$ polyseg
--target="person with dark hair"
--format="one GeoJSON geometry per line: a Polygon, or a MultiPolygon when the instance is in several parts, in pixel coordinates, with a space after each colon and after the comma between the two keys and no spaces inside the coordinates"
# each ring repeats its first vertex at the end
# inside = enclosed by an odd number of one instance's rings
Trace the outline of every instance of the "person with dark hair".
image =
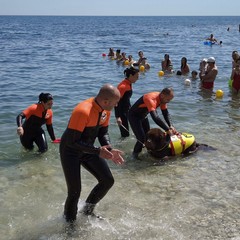
{"type": "Polygon", "coordinates": [[[169,54],[165,54],[164,57],[164,58],[161,63],[162,68],[162,72],[163,71],[167,73],[172,73],[173,71],[173,66],[171,61],[170,58],[169,54]]]}
{"type": "Polygon", "coordinates": [[[108,58],[109,57],[115,57],[115,53],[113,48],[109,48],[108,58]]]}
{"type": "Polygon", "coordinates": [[[60,154],[61,162],[67,186],[67,197],[64,208],[64,216],[67,222],[73,223],[76,219],[78,208],[78,203],[81,191],[81,165],[98,180],[98,182],[86,199],[86,204],[82,210],[83,214],[97,217],[93,212],[96,205],[107,193],[114,183],[114,179],[107,163],[105,159],[111,160],[116,164],[123,164],[124,160],[121,155],[124,154],[119,150],[111,147],[108,129],[111,111],[117,104],[120,98],[120,94],[118,89],[109,84],[107,84],[102,86],[99,92],[95,98],[93,97],[79,103],[74,109],[71,115],[67,128],[63,134],[60,145],[60,154]],[[98,138],[101,147],[94,146],[95,138],[98,138]]]}
{"type": "Polygon", "coordinates": [[[198,72],[195,70],[194,69],[191,73],[191,78],[192,80],[196,80],[198,77],[198,72]]]}
{"type": "Polygon", "coordinates": [[[144,56],[143,51],[139,51],[138,53],[139,59],[137,62],[133,63],[133,66],[140,66],[141,62],[142,63],[144,56]]]}
{"type": "Polygon", "coordinates": [[[189,66],[187,62],[187,58],[186,57],[182,57],[181,62],[181,73],[184,75],[188,74],[190,71],[190,70],[189,66]]]}
{"type": "Polygon", "coordinates": [[[169,103],[174,97],[174,93],[172,88],[165,88],[160,92],[153,92],[147,93],[140,97],[130,109],[129,112],[129,122],[134,133],[137,139],[137,141],[134,147],[133,154],[133,158],[137,159],[139,154],[144,146],[144,143],[146,139],[146,135],[150,128],[149,120],[148,120],[147,116],[149,112],[154,122],[168,134],[171,135],[177,133],[170,120],[170,119],[167,107],[167,103],[169,103]],[[157,112],[157,107],[160,107],[163,116],[166,123],[162,121],[157,112]]]}
{"type": "Polygon", "coordinates": [[[119,49],[117,49],[116,52],[115,60],[121,60],[122,59],[121,50],[119,49]]]}
{"type": "Polygon", "coordinates": [[[211,34],[206,40],[210,41],[212,43],[217,43],[218,42],[216,38],[215,38],[213,34],[211,34]]]}
{"type": "Polygon", "coordinates": [[[139,70],[132,67],[124,69],[125,78],[117,87],[119,91],[121,96],[117,106],[115,108],[115,114],[116,120],[120,130],[121,136],[122,137],[128,137],[129,135],[128,113],[128,112],[131,106],[130,99],[132,95],[132,84],[136,82],[138,80],[139,76],[139,70]]]}
{"type": "Polygon", "coordinates": [[[49,93],[41,93],[39,96],[39,102],[30,106],[19,114],[16,119],[18,128],[17,129],[17,133],[20,137],[20,141],[25,148],[29,150],[32,150],[34,146],[33,143],[35,142],[38,147],[40,153],[42,153],[48,150],[47,142],[44,130],[43,130],[41,125],[46,124],[48,132],[50,136],[52,141],[60,141],[55,136],[52,124],[52,119],[53,113],[51,109],[53,104],[53,96],[49,93]],[[22,120],[26,118],[23,124],[22,120]]]}
{"type": "Polygon", "coordinates": [[[132,55],[128,55],[128,59],[130,67],[132,64],[133,66],[134,60],[132,55]]]}

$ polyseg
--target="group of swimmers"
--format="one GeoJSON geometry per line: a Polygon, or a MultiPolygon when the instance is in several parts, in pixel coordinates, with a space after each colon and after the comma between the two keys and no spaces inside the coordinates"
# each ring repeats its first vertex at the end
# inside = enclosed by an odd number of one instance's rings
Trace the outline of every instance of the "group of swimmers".
{"type": "Polygon", "coordinates": [[[115,50],[117,51],[115,53],[113,48],[111,48],[109,49],[108,58],[109,56],[112,60],[116,60],[118,64],[119,63],[122,63],[123,65],[130,66],[138,67],[140,70],[143,66],[145,71],[146,70],[150,69],[150,65],[147,61],[147,59],[148,58],[144,57],[143,51],[139,51],[138,54],[139,58],[138,61],[135,61],[132,56],[133,55],[128,55],[128,57],[126,57],[126,53],[124,52],[122,52],[122,54],[120,49],[115,50]]]}
{"type": "MultiPolygon", "coordinates": [[[[196,80],[199,76],[201,86],[204,89],[213,90],[214,84],[215,79],[218,73],[218,70],[215,62],[215,58],[213,57],[207,58],[209,59],[204,58],[200,63],[199,69],[199,73],[195,70],[191,71],[191,76],[192,80],[196,80]]],[[[125,58],[125,52],[122,56],[120,53],[121,51],[119,48],[115,53],[113,48],[110,48],[109,51],[108,56],[112,59],[117,60],[118,63],[121,62],[126,66],[131,66],[134,68],[138,68],[141,72],[141,66],[145,67],[142,69],[146,70],[150,69],[150,64],[146,62],[147,57],[146,59],[144,56],[143,51],[139,51],[138,53],[139,57],[139,61],[135,61],[132,59],[132,55],[130,55],[132,60],[130,62],[128,58],[125,58]],[[127,64],[124,63],[127,61],[127,64]]],[[[162,73],[171,74],[175,73],[172,62],[170,58],[169,54],[165,54],[161,64],[162,73]]],[[[181,62],[180,70],[176,71],[176,75],[183,75],[187,76],[190,72],[190,67],[187,61],[187,57],[182,57],[181,62]]]]}

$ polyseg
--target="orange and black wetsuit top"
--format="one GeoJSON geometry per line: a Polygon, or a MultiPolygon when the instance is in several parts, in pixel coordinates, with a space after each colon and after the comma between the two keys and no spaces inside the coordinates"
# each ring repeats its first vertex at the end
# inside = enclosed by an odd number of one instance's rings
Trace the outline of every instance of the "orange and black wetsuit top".
{"type": "Polygon", "coordinates": [[[63,135],[62,138],[60,147],[62,148],[65,147],[71,151],[78,153],[99,154],[100,148],[93,145],[97,137],[102,147],[105,145],[110,145],[110,141],[108,133],[108,127],[110,119],[110,111],[103,110],[100,106],[95,100],[94,98],[90,98],[78,104],[74,109],[68,124],[68,126],[63,135]]]}
{"type": "Polygon", "coordinates": [[[162,104],[160,100],[160,92],[151,92],[144,95],[136,101],[134,105],[132,106],[130,110],[130,114],[135,116],[140,119],[144,119],[148,114],[149,113],[156,124],[166,131],[168,131],[171,124],[169,118],[169,114],[167,108],[167,104],[162,104]],[[158,106],[161,110],[165,120],[168,125],[168,126],[161,120],[157,112],[157,111],[158,106]]]}
{"type": "Polygon", "coordinates": [[[121,116],[121,113],[126,112],[130,109],[131,106],[130,99],[132,95],[132,86],[131,82],[127,79],[124,79],[117,87],[120,93],[120,100],[115,108],[115,117],[117,118],[121,116]]]}
{"type": "Polygon", "coordinates": [[[22,126],[24,130],[25,133],[29,134],[33,134],[39,130],[43,124],[46,124],[47,128],[47,129],[52,140],[55,140],[55,137],[52,125],[52,121],[53,113],[51,109],[49,109],[45,110],[43,105],[40,103],[35,103],[37,104],[33,104],[23,111],[17,117],[17,123],[18,127],[22,125],[22,126]],[[23,124],[22,123],[22,119],[24,119],[25,117],[26,119],[23,124]]]}

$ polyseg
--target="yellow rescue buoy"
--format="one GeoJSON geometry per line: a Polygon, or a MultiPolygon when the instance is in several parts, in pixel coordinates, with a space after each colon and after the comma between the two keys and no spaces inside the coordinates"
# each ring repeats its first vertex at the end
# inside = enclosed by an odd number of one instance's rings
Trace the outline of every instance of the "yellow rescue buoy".
{"type": "Polygon", "coordinates": [[[222,98],[224,94],[224,92],[223,91],[219,89],[219,90],[216,91],[216,98],[222,98]]]}
{"type": "Polygon", "coordinates": [[[142,64],[139,69],[142,73],[143,72],[145,71],[145,68],[142,64]]]}
{"type": "Polygon", "coordinates": [[[127,60],[125,60],[124,63],[124,65],[129,65],[129,61],[127,60]]]}
{"type": "Polygon", "coordinates": [[[160,76],[164,76],[164,71],[159,71],[158,74],[160,76]]]}

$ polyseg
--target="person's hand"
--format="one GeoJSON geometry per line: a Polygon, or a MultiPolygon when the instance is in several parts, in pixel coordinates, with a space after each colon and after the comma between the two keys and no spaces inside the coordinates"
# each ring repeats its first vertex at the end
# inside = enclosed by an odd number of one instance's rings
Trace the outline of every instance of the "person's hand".
{"type": "Polygon", "coordinates": [[[51,142],[53,143],[60,143],[61,142],[61,138],[56,138],[56,139],[51,142]]]}
{"type": "Polygon", "coordinates": [[[172,134],[173,135],[179,134],[178,133],[174,127],[172,126],[171,125],[170,130],[172,134]]]}
{"type": "Polygon", "coordinates": [[[117,149],[111,149],[111,151],[110,151],[107,149],[111,146],[108,145],[107,146],[103,146],[100,148],[100,152],[99,156],[102,158],[109,159],[107,160],[111,160],[116,164],[123,164],[124,162],[124,160],[121,155],[123,155],[123,152],[117,149]]]}
{"type": "Polygon", "coordinates": [[[172,136],[176,134],[175,132],[176,132],[175,128],[174,130],[170,127],[168,131],[165,132],[170,136],[172,136]]]}
{"type": "Polygon", "coordinates": [[[21,136],[24,134],[24,131],[22,127],[18,127],[17,129],[17,133],[20,137],[21,136]]]}
{"type": "Polygon", "coordinates": [[[122,125],[122,121],[120,117],[116,118],[116,121],[119,126],[121,126],[122,125]]]}
{"type": "Polygon", "coordinates": [[[111,148],[109,147],[111,146],[108,145],[100,147],[100,152],[99,156],[102,158],[106,159],[110,159],[114,156],[113,155],[107,148],[111,148]]]}
{"type": "Polygon", "coordinates": [[[120,165],[124,163],[124,160],[122,156],[124,153],[121,151],[117,149],[112,149],[111,152],[113,155],[111,159],[115,164],[120,164],[120,165]]]}

